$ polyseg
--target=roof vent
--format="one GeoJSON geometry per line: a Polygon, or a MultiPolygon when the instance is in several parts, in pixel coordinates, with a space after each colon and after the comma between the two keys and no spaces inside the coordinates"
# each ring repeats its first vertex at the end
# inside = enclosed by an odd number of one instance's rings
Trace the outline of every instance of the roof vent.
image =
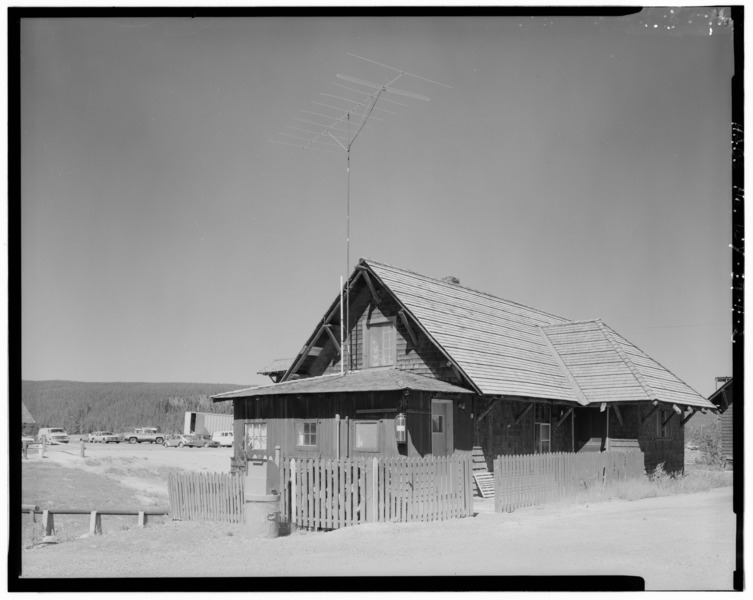
{"type": "Polygon", "coordinates": [[[455,284],[453,285],[459,285],[460,283],[460,279],[454,276],[447,276],[443,278],[440,280],[447,283],[455,284]]]}

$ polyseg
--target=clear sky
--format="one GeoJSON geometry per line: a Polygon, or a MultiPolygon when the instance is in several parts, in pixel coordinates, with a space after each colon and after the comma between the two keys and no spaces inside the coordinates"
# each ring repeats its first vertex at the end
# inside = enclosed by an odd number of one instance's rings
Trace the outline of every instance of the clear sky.
{"type": "Polygon", "coordinates": [[[343,154],[308,151],[276,143],[311,110],[333,113],[311,101],[347,106],[325,94],[344,95],[337,73],[383,83],[395,72],[348,56],[348,52],[450,85],[451,89],[404,76],[397,87],[430,97],[430,102],[394,97],[410,106],[378,105],[397,114],[377,112],[351,150],[351,265],[362,256],[438,277],[456,275],[464,285],[573,319],[600,318],[705,396],[714,390],[714,376],[731,375],[730,251],[731,210],[730,109],[733,62],[731,27],[703,21],[698,10],[653,9],[625,18],[341,18],[91,19],[29,20],[22,24],[21,74],[22,80],[22,374],[25,379],[255,383],[269,381],[255,373],[273,359],[295,356],[335,297],[346,268],[346,162],[343,154]]]}

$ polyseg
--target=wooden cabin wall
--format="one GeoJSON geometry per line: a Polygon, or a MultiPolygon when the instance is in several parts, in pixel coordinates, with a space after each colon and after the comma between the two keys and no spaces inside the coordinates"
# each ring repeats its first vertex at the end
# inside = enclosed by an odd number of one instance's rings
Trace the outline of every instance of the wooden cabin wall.
{"type": "MultiPolygon", "coordinates": [[[[536,452],[535,439],[535,405],[514,425],[515,421],[532,402],[502,399],[496,401],[493,407],[479,423],[475,430],[475,445],[482,447],[487,463],[487,468],[492,471],[494,458],[498,456],[532,454],[536,452]]],[[[556,425],[560,417],[569,407],[563,405],[551,404],[550,424],[551,428],[550,452],[572,452],[572,433],[571,416],[566,419],[558,429],[556,425]]],[[[488,405],[487,400],[476,401],[475,409],[480,415],[488,405]]]]}
{"type": "Polygon", "coordinates": [[[631,405],[619,405],[623,423],[622,427],[613,410],[610,410],[609,423],[609,438],[637,439],[640,450],[644,453],[644,461],[647,472],[653,471],[657,465],[663,462],[665,472],[678,472],[684,470],[684,428],[680,424],[682,417],[676,414],[668,423],[666,436],[661,436],[658,430],[657,418],[667,418],[672,411],[671,407],[663,407],[661,411],[657,410],[643,424],[643,417],[654,407],[649,403],[638,403],[631,405]],[[657,416],[660,412],[662,417],[657,416]]]}
{"type": "MultiPolygon", "coordinates": [[[[417,457],[432,455],[431,421],[431,402],[435,394],[427,392],[413,392],[406,397],[399,392],[373,392],[354,394],[280,396],[240,399],[234,400],[234,433],[237,444],[236,452],[240,452],[247,422],[260,421],[267,423],[267,454],[273,454],[275,446],[280,446],[282,454],[288,456],[337,457],[338,423],[334,415],[340,415],[339,436],[339,456],[344,457],[404,456],[417,457]],[[379,447],[376,451],[355,449],[355,423],[359,421],[372,421],[378,423],[379,447]],[[296,447],[295,424],[296,420],[315,420],[317,424],[317,447],[311,448],[296,447]],[[406,413],[407,443],[398,445],[396,441],[394,419],[400,411],[406,413]]],[[[458,401],[453,400],[453,440],[456,451],[470,451],[472,447],[472,434],[471,403],[466,400],[464,409],[459,408],[458,401]]]]}

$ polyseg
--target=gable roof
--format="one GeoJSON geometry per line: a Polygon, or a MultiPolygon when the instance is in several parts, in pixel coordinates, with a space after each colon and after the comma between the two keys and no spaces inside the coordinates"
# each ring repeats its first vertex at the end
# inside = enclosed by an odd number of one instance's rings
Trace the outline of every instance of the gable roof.
{"type": "Polygon", "coordinates": [[[236,398],[288,394],[304,394],[410,390],[449,393],[471,394],[471,391],[440,380],[393,368],[375,368],[361,371],[351,371],[344,374],[336,373],[300,379],[274,384],[270,384],[219,394],[212,396],[215,402],[236,398]]]}
{"type": "MultiPolygon", "coordinates": [[[[376,261],[361,258],[349,279],[351,290],[360,277],[371,288],[380,287],[388,292],[409,318],[428,338],[462,377],[463,383],[481,395],[533,398],[570,402],[582,405],[650,401],[715,410],[714,405],[662,366],[599,320],[574,321],[459,285],[450,278],[441,280],[376,261]]],[[[282,383],[292,383],[291,379],[308,357],[317,355],[322,348],[314,346],[332,322],[336,322],[340,301],[338,297],[331,305],[282,378],[282,383]]]]}
{"type": "Polygon", "coordinates": [[[449,281],[436,279],[372,260],[361,259],[358,266],[366,269],[394,296],[427,335],[440,347],[481,393],[488,395],[522,396],[576,402],[582,405],[607,402],[654,401],[711,409],[715,406],[657,362],[599,320],[577,322],[465,287],[449,281]]]}
{"type": "Polygon", "coordinates": [[[710,409],[709,403],[690,387],[661,365],[615,332],[600,320],[592,320],[546,326],[541,328],[542,334],[546,336],[563,369],[567,372],[581,403],[594,403],[628,401],[657,401],[710,409]]]}

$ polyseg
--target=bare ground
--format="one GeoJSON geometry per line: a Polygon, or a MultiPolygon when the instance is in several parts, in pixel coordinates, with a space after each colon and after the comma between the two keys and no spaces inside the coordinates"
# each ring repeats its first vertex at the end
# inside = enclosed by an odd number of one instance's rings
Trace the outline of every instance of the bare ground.
{"type": "MultiPolygon", "coordinates": [[[[214,523],[165,522],[152,524],[145,529],[108,527],[108,517],[103,517],[104,536],[86,536],[51,545],[37,545],[22,552],[22,578],[309,576],[462,575],[631,575],[644,577],[647,590],[732,590],[735,550],[735,519],[732,509],[732,488],[726,487],[700,493],[630,501],[615,501],[586,505],[557,505],[521,510],[508,514],[496,514],[490,501],[476,501],[476,517],[439,523],[371,524],[325,533],[296,533],[275,539],[250,539],[242,526],[214,523]]],[[[158,477],[168,469],[228,471],[230,454],[228,449],[178,449],[147,446],[86,446],[86,458],[81,460],[78,445],[48,449],[48,458],[29,458],[36,461],[50,461],[117,479],[151,504],[165,504],[166,490],[158,477]]]]}

